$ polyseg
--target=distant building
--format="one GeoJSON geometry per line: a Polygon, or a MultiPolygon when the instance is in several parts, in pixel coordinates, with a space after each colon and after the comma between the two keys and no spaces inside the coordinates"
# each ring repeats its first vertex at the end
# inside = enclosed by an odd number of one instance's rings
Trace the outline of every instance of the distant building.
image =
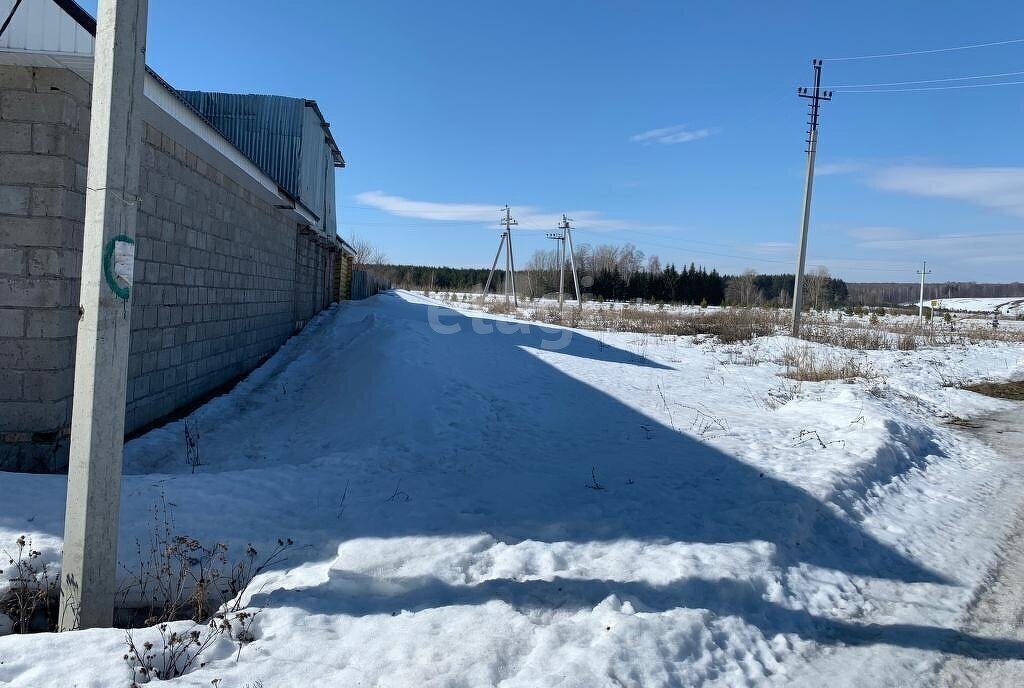
{"type": "MultiPolygon", "coordinates": [[[[137,249],[131,305],[132,326],[126,430],[137,431],[210,394],[253,369],[320,310],[349,295],[353,250],[336,235],[334,170],[346,163],[315,101],[285,97],[178,91],[147,69],[142,110],[145,125],[138,197],[124,201],[138,204],[137,249]]],[[[66,469],[71,413],[88,148],[95,20],[72,0],[23,0],[0,39],[0,470],[59,471],[66,469]]]]}

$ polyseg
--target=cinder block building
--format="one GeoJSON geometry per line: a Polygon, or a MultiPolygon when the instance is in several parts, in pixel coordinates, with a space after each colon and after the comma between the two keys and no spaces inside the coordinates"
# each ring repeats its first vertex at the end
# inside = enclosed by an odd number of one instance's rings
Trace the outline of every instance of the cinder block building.
{"type": "MultiPolygon", "coordinates": [[[[135,279],[130,302],[132,324],[126,431],[138,431],[213,393],[253,369],[329,303],[348,297],[353,251],[336,233],[334,172],[346,163],[316,102],[302,98],[179,91],[147,69],[142,110],[145,125],[138,197],[124,201],[138,204],[135,279]]],[[[66,470],[71,414],[89,137],[94,19],[72,0],[22,0],[0,40],[0,470],[52,472],[66,470]]],[[[0,12],[6,17],[14,2],[0,0],[0,12]]]]}

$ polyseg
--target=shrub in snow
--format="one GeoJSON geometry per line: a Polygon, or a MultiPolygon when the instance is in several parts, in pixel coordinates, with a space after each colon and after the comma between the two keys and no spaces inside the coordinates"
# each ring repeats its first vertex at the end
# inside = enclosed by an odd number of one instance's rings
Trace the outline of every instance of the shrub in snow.
{"type": "Polygon", "coordinates": [[[147,553],[140,541],[136,542],[138,558],[137,568],[130,569],[122,564],[125,577],[118,594],[121,615],[144,619],[145,626],[190,618],[198,623],[208,619],[214,611],[227,605],[229,611],[237,611],[241,606],[243,594],[255,576],[272,566],[285,560],[284,553],[295,544],[290,538],[277,540],[277,546],[263,559],[251,544],[247,545],[243,557],[234,563],[228,559],[229,547],[223,543],[204,543],[190,536],[175,534],[173,517],[162,495],[159,503],[153,507],[153,530],[147,553]]]}
{"type": "Polygon", "coordinates": [[[131,630],[126,632],[127,651],[123,657],[132,674],[131,688],[135,688],[152,680],[166,680],[182,676],[194,668],[205,665],[199,660],[203,653],[223,637],[230,634],[231,626],[226,618],[214,619],[202,626],[197,625],[185,632],[178,632],[165,623],[158,626],[159,637],[155,641],[147,640],[139,643],[131,630]]]}
{"type": "Polygon", "coordinates": [[[16,540],[17,554],[12,554],[6,550],[2,551],[7,565],[0,573],[6,576],[10,582],[10,589],[0,600],[0,617],[5,616],[11,620],[7,625],[0,620],[0,635],[4,635],[4,626],[9,626],[14,633],[27,633],[33,630],[48,630],[52,625],[52,599],[56,594],[57,580],[50,578],[47,564],[40,562],[41,555],[39,551],[32,549],[31,541],[23,535],[16,540]],[[37,619],[37,612],[45,612],[45,619],[37,619]]]}
{"type": "Polygon", "coordinates": [[[808,347],[795,348],[790,346],[783,353],[782,362],[785,368],[783,375],[793,380],[816,382],[828,380],[842,380],[856,378],[873,378],[876,374],[869,364],[852,355],[841,357],[825,354],[819,357],[808,347]]]}

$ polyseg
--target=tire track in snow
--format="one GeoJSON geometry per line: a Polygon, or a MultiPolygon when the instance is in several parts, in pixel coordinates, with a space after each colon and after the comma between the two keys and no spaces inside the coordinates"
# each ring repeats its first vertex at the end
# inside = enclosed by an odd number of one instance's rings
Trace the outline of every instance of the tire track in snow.
{"type": "MultiPolygon", "coordinates": [[[[1018,509],[1010,532],[998,549],[997,561],[986,576],[967,611],[962,631],[987,637],[1018,640],[1024,639],[1024,506],[1018,509]]],[[[950,688],[1019,686],[1024,684],[1024,657],[1014,660],[976,659],[947,654],[940,668],[939,685],[950,688]]],[[[1019,427],[1024,409],[1020,408],[994,416],[983,422],[974,432],[1009,460],[1024,462],[1024,432],[1019,427]]]]}

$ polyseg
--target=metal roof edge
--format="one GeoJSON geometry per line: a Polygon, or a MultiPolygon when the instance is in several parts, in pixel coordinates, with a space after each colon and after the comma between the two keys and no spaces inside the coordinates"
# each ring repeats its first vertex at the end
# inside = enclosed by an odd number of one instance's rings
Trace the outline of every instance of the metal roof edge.
{"type": "Polygon", "coordinates": [[[336,234],[335,236],[336,240],[340,243],[342,250],[347,253],[354,257],[356,254],[356,250],[347,242],[340,236],[336,234]]]}
{"type": "Polygon", "coordinates": [[[319,118],[328,144],[332,151],[335,167],[342,168],[346,167],[346,163],[338,145],[336,142],[330,129],[330,124],[325,118],[316,101],[311,99],[305,99],[305,105],[312,108],[319,118]]]}
{"type": "MultiPolygon", "coordinates": [[[[255,162],[225,136],[198,110],[150,66],[146,65],[145,70],[158,84],[205,124],[229,146],[238,152],[241,156],[259,169],[255,162]]],[[[74,19],[76,23],[95,38],[96,32],[96,19],[74,0],[52,0],[56,5],[74,19]]],[[[331,145],[332,152],[341,158],[341,165],[337,165],[337,158],[335,167],[345,167],[345,162],[331,132],[328,124],[315,101],[302,98],[291,98],[303,101],[307,106],[311,103],[314,110],[325,127],[325,132],[331,145]]],[[[300,203],[279,185],[274,182],[281,194],[292,203],[291,210],[308,222],[310,218],[307,213],[312,214],[305,205],[300,203]]],[[[259,170],[267,179],[272,181],[265,171],[259,170]]],[[[313,214],[314,222],[320,219],[313,214]]],[[[277,96],[287,98],[290,96],[277,96]]]]}
{"type": "MultiPolygon", "coordinates": [[[[51,0],[85,30],[95,37],[97,28],[96,19],[89,14],[85,9],[74,0],[51,0]]],[[[147,64],[145,68],[150,75],[181,102],[203,120],[212,125],[206,117],[178,94],[176,89],[172,86],[147,64]]]]}
{"type": "Polygon", "coordinates": [[[80,25],[84,29],[95,37],[96,31],[96,20],[83,8],[74,0],[53,0],[54,3],[80,25]]]}

